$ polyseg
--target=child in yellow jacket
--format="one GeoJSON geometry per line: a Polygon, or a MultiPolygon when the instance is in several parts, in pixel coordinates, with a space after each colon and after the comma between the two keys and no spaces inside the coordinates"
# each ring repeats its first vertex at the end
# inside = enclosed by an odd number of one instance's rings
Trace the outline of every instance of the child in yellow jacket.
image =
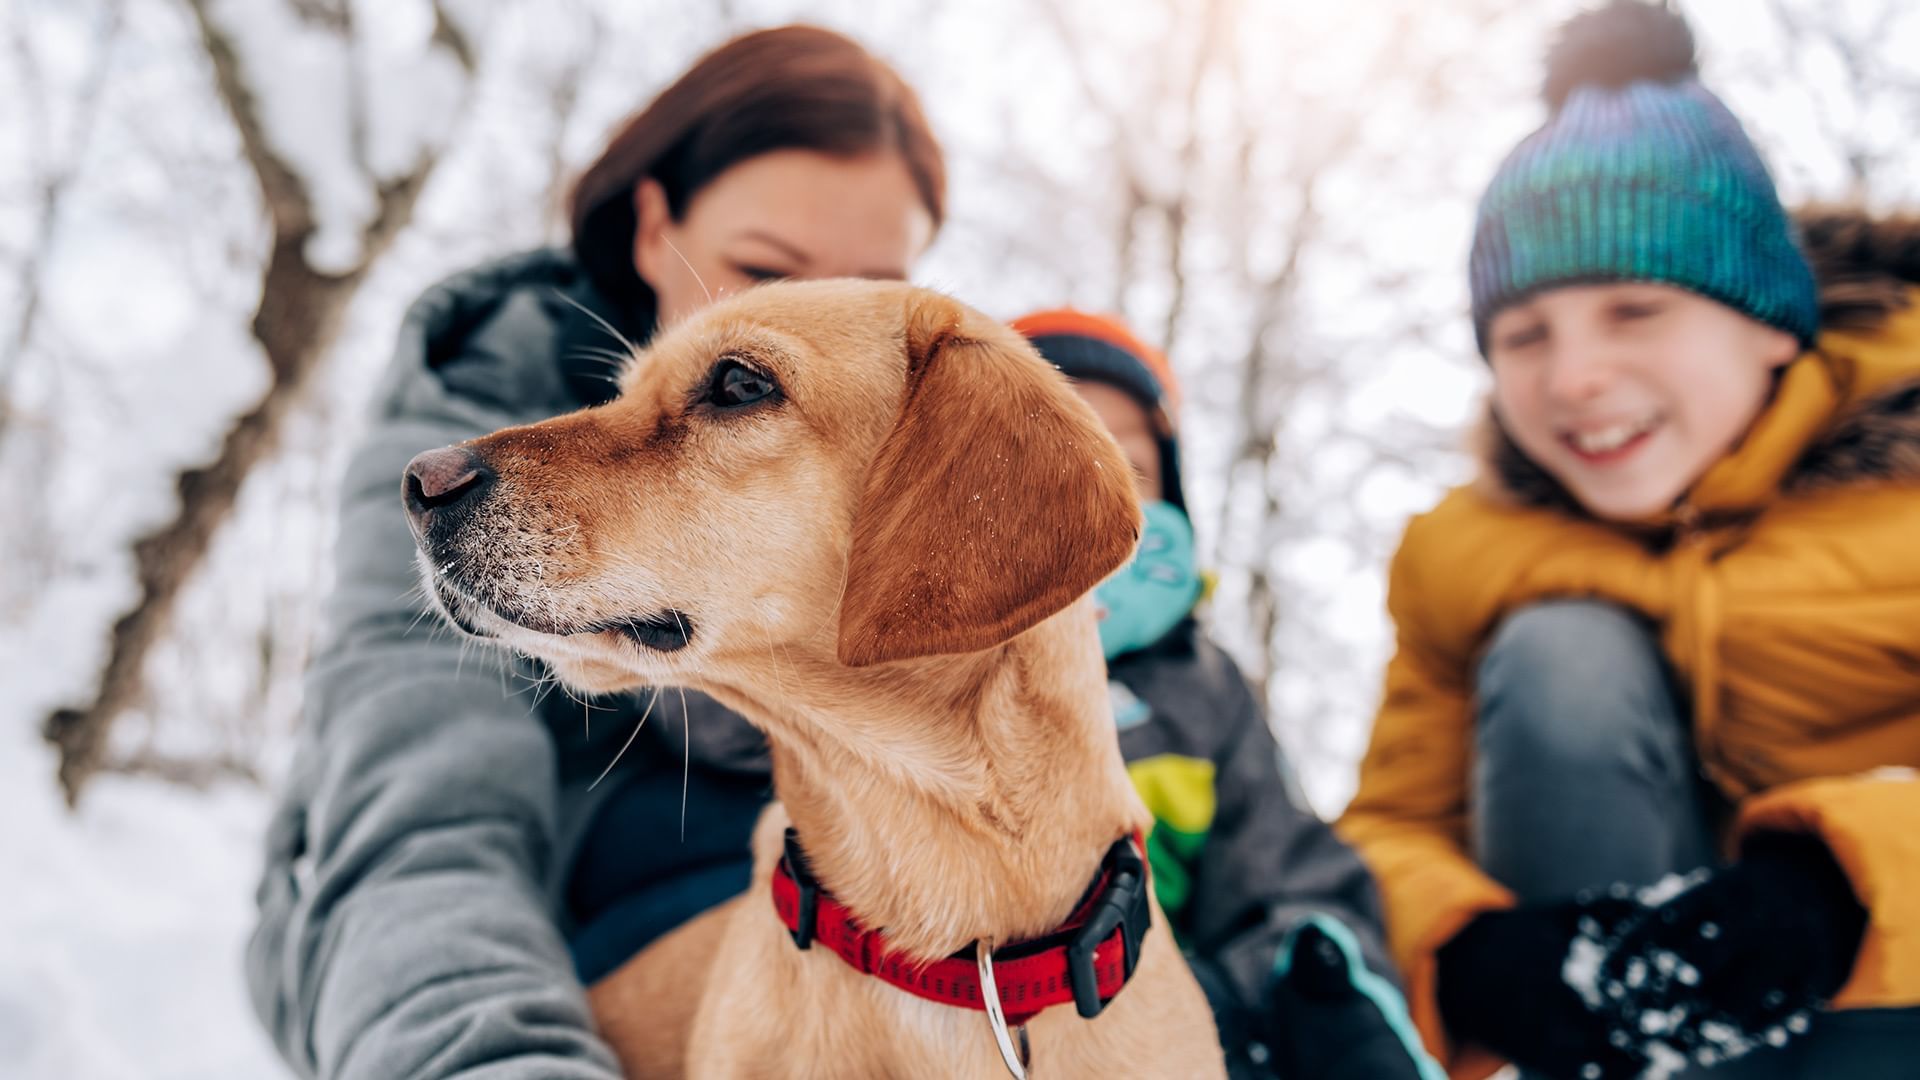
{"type": "Polygon", "coordinates": [[[1410,524],[1391,571],[1389,602],[1398,644],[1356,797],[1339,827],[1379,878],[1416,1023],[1455,1076],[1485,1076],[1504,1058],[1549,1077],[1908,1078],[1920,1075],[1920,672],[1920,291],[1920,227],[1831,214],[1790,221],[1740,124],[1698,80],[1688,27],[1666,8],[1622,0],[1569,22],[1548,62],[1549,120],[1504,161],[1481,202],[1470,261],[1474,325],[1494,383],[1483,476],[1410,524]]]}

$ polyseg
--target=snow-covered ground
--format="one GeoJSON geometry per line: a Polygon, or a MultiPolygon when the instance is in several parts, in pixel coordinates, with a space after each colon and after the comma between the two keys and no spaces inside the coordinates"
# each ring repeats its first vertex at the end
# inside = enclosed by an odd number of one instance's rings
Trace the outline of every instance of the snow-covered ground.
{"type": "Polygon", "coordinates": [[[273,1076],[281,1067],[248,1008],[240,974],[265,796],[235,784],[203,795],[157,781],[109,778],[95,786],[77,816],[65,813],[52,780],[54,759],[30,729],[14,723],[0,746],[0,838],[9,883],[0,894],[0,1074],[18,1080],[189,1080],[273,1076]]]}
{"type": "Polygon", "coordinates": [[[38,735],[38,720],[98,659],[45,645],[60,636],[54,624],[124,600],[117,590],[67,590],[42,607],[39,622],[0,628],[0,1076],[12,1080],[210,1080],[271,1077],[284,1072],[247,1004],[241,968],[268,794],[247,783],[227,783],[203,792],[154,780],[104,776],[91,787],[77,814],[67,811],[55,781],[55,755],[38,735]]]}

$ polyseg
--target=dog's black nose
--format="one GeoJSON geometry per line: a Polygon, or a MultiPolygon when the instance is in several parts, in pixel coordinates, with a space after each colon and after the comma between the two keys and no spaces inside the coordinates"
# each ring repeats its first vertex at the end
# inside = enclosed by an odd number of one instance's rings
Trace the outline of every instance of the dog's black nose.
{"type": "Polygon", "coordinates": [[[405,470],[404,497],[408,512],[418,519],[432,511],[448,509],[467,501],[474,500],[492,485],[495,475],[478,456],[463,448],[449,447],[423,452],[412,459],[405,470]]]}

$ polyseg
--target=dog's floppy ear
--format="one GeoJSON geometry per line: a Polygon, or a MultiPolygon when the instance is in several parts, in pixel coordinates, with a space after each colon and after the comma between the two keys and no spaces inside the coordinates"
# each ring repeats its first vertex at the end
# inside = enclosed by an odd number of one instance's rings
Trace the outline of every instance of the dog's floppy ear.
{"type": "Polygon", "coordinates": [[[838,659],[851,667],[920,656],[976,651],[1004,642],[1067,606],[1127,561],[1137,540],[1140,513],[1128,463],[1092,411],[1016,332],[946,297],[916,290],[906,302],[907,381],[901,412],[871,465],[856,516],[838,636],[838,659]]]}

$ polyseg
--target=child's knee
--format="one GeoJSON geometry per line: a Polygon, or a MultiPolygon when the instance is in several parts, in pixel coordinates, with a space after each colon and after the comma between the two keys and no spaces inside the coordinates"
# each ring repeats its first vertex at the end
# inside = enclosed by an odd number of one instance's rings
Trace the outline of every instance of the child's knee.
{"type": "Polygon", "coordinates": [[[1495,634],[1479,669],[1476,690],[1480,703],[1479,743],[1483,754],[1513,751],[1537,766],[1560,760],[1580,761],[1620,753],[1625,746],[1638,745],[1648,727],[1678,730],[1667,671],[1652,630],[1642,619],[1615,605],[1590,600],[1556,600],[1529,606],[1508,617],[1495,634]]]}
{"type": "Polygon", "coordinates": [[[1524,607],[1507,618],[1495,633],[1480,667],[1481,683],[1537,684],[1537,690],[1561,690],[1565,696],[1605,695],[1609,687],[1618,687],[1628,680],[1665,679],[1661,655],[1651,627],[1639,617],[1618,605],[1596,600],[1551,600],[1524,607]]]}

